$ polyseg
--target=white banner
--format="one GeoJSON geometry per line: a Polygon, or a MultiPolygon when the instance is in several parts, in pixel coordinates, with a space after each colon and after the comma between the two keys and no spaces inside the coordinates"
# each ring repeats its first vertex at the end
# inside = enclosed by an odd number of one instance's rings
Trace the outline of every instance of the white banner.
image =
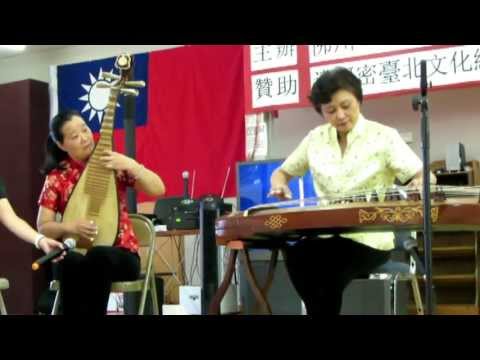
{"type": "Polygon", "coordinates": [[[295,65],[297,64],[297,45],[250,45],[250,67],[251,71],[255,71],[281,67],[295,65]]]}
{"type": "Polygon", "coordinates": [[[468,46],[459,46],[381,57],[333,64],[314,66],[310,68],[311,85],[326,70],[339,66],[345,67],[351,70],[355,75],[361,79],[364,95],[384,93],[419,88],[420,70],[420,60],[427,60],[427,80],[434,87],[469,82],[480,81],[480,45],[470,45],[468,46]]]}
{"type": "Polygon", "coordinates": [[[433,87],[476,86],[480,81],[480,45],[275,45],[245,45],[245,56],[251,57],[245,64],[244,80],[246,85],[245,108],[247,114],[288,108],[309,107],[308,95],[313,84],[323,71],[338,66],[349,68],[361,81],[364,95],[398,94],[418,90],[420,86],[420,60],[427,60],[427,80],[433,87]]]}
{"type": "Polygon", "coordinates": [[[309,45],[309,62],[312,63],[327,61],[338,60],[355,57],[378,54],[381,53],[403,50],[410,50],[430,46],[432,45],[309,45]]]}
{"type": "Polygon", "coordinates": [[[268,113],[262,113],[256,114],[246,115],[246,158],[254,160],[266,158],[268,155],[269,146],[268,137],[268,122],[270,114],[268,113]]]}
{"type": "Polygon", "coordinates": [[[298,103],[299,99],[299,74],[298,70],[287,70],[289,71],[284,71],[264,73],[252,76],[251,78],[252,94],[252,107],[255,108],[273,105],[281,105],[285,104],[298,103]]]}

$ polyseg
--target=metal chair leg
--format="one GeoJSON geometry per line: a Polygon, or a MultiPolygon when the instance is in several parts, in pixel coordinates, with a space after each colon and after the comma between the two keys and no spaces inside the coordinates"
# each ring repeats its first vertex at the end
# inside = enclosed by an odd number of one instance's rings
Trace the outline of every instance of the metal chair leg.
{"type": "Polygon", "coordinates": [[[154,274],[152,274],[151,279],[150,291],[152,300],[152,304],[153,312],[154,315],[158,315],[160,314],[159,310],[159,306],[157,296],[157,291],[156,287],[155,278],[154,274]]]}
{"type": "Polygon", "coordinates": [[[398,293],[398,279],[399,281],[398,274],[397,275],[391,276],[391,303],[391,315],[393,309],[393,315],[398,315],[397,295],[398,293]]]}
{"type": "Polygon", "coordinates": [[[0,314],[3,315],[7,315],[7,312],[5,304],[1,291],[0,292],[0,314]]]}
{"type": "Polygon", "coordinates": [[[414,275],[412,275],[411,280],[411,284],[413,292],[415,304],[416,305],[417,315],[424,315],[424,310],[420,292],[418,281],[417,277],[414,275]]]}
{"type": "Polygon", "coordinates": [[[57,315],[58,313],[59,306],[60,302],[60,290],[57,290],[56,293],[53,306],[52,309],[51,315],[57,315]]]}

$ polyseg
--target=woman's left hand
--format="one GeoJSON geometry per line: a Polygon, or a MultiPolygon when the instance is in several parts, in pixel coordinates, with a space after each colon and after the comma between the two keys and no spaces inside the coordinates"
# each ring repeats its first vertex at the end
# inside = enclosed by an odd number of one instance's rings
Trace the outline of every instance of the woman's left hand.
{"type": "MultiPolygon", "coordinates": [[[[64,245],[62,243],[50,238],[46,237],[45,237],[40,240],[38,246],[39,244],[40,249],[44,251],[45,255],[56,249],[65,249],[64,245]]],[[[57,262],[63,259],[66,255],[66,250],[59,255],[59,256],[55,258],[52,262],[57,262]]]]}

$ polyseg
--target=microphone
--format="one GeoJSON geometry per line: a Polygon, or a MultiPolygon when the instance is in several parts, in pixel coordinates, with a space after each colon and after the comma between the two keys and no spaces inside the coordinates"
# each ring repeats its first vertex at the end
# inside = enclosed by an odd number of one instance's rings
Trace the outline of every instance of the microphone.
{"type": "Polygon", "coordinates": [[[57,257],[61,255],[64,251],[68,251],[75,248],[76,246],[76,242],[73,238],[69,238],[64,241],[64,249],[56,249],[51,251],[47,254],[35,261],[32,265],[32,270],[37,271],[40,267],[40,266],[57,257]]]}
{"type": "Polygon", "coordinates": [[[189,198],[188,190],[188,186],[189,172],[187,171],[183,171],[182,174],[182,176],[184,184],[184,198],[187,199],[189,198]]]}
{"type": "Polygon", "coordinates": [[[427,81],[427,67],[426,60],[421,60],[420,65],[420,82],[421,92],[421,96],[424,97],[427,95],[427,86],[428,88],[427,81]]]}

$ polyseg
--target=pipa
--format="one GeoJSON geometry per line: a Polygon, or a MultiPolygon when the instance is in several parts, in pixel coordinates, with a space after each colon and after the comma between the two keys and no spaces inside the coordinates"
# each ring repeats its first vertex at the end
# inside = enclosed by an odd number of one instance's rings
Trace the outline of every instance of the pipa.
{"type": "Polygon", "coordinates": [[[119,70],[120,75],[104,72],[102,76],[112,82],[98,83],[97,87],[110,88],[110,94],[107,106],[105,110],[100,131],[99,139],[92,154],[89,159],[81,176],[71,193],[64,212],[62,222],[76,221],[80,219],[94,221],[98,228],[98,234],[92,241],[69,235],[64,238],[73,238],[77,244],[77,248],[86,249],[96,246],[113,246],[118,233],[120,213],[116,174],[113,169],[107,169],[100,159],[106,150],[113,150],[113,132],[115,111],[118,97],[120,94],[138,96],[138,90],[132,88],[145,86],[144,81],[128,81],[132,63],[132,57],[127,54],[122,54],[116,58],[115,67],[119,70]]]}

